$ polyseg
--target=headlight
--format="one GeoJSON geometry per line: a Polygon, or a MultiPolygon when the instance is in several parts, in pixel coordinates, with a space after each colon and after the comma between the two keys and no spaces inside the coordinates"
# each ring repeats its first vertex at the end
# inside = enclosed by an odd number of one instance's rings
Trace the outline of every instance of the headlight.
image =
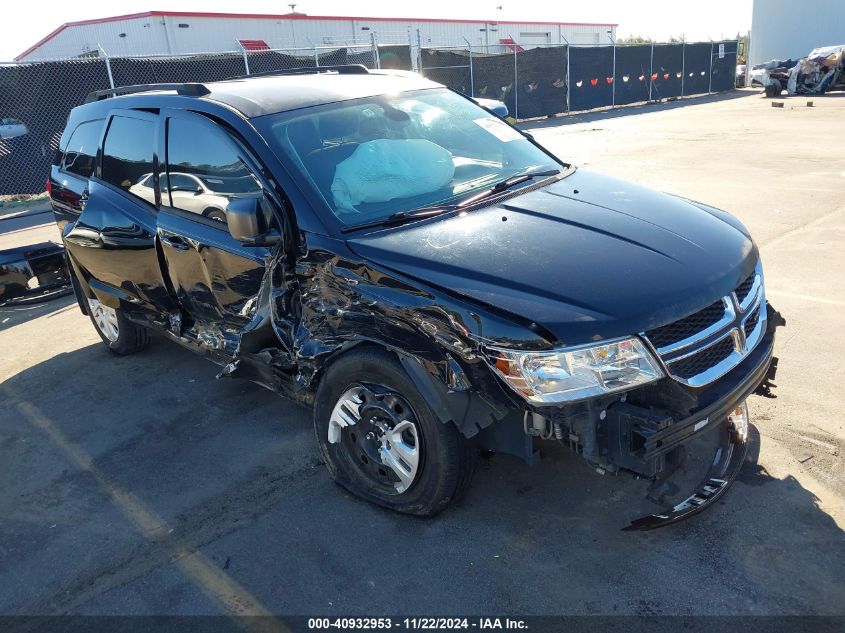
{"type": "Polygon", "coordinates": [[[625,390],[659,379],[664,375],[658,363],[638,338],[629,338],[595,345],[564,348],[548,352],[527,352],[488,347],[489,361],[494,370],[515,390],[532,403],[541,404],[563,403],[625,390]]]}

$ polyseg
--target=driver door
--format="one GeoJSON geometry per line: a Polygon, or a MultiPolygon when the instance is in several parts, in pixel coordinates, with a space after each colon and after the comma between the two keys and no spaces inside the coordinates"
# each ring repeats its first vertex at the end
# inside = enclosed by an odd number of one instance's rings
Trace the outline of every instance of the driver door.
{"type": "Polygon", "coordinates": [[[195,327],[196,333],[211,332],[221,347],[233,352],[239,333],[253,317],[265,272],[265,259],[269,254],[267,247],[243,246],[230,235],[222,212],[228,200],[245,196],[263,196],[263,191],[251,158],[225,129],[198,114],[167,110],[163,114],[165,129],[165,158],[161,175],[161,204],[157,222],[157,234],[169,278],[183,312],[183,324],[195,327]],[[226,181],[236,177],[241,191],[214,192],[220,214],[215,219],[204,214],[207,195],[198,183],[205,179],[226,181]],[[189,181],[191,191],[184,191],[189,181]]]}

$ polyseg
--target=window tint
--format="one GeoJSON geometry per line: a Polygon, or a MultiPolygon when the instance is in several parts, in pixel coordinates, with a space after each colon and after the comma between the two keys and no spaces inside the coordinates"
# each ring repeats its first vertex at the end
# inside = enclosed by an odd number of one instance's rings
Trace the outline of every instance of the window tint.
{"type": "Polygon", "coordinates": [[[64,170],[87,178],[93,174],[95,159],[103,125],[102,120],[83,123],[76,128],[68,142],[62,166],[64,170]]]}
{"type": "Polygon", "coordinates": [[[125,190],[150,203],[154,203],[153,190],[140,184],[153,172],[153,150],[155,139],[155,125],[150,121],[117,116],[112,119],[103,147],[102,179],[125,190]]]}
{"type": "Polygon", "coordinates": [[[254,197],[258,198],[262,196],[261,188],[257,180],[242,159],[233,141],[222,131],[213,129],[201,122],[175,118],[169,120],[167,150],[171,206],[225,222],[224,212],[228,202],[236,198],[254,197]]]}

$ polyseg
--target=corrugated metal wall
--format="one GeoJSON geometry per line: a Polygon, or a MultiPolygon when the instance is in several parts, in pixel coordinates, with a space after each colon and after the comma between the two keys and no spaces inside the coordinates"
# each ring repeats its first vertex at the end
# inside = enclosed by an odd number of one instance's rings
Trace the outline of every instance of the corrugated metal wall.
{"type": "Polygon", "coordinates": [[[69,26],[26,56],[26,60],[74,57],[101,47],[110,55],[145,55],[237,51],[237,39],[261,39],[273,48],[307,48],[313,46],[340,45],[357,42],[370,42],[371,34],[375,34],[380,44],[417,44],[417,28],[423,46],[464,46],[467,40],[474,46],[497,46],[502,39],[511,38],[526,48],[543,44],[571,44],[600,45],[609,44],[611,36],[615,38],[615,27],[603,25],[581,25],[438,21],[338,19],[334,20],[267,18],[229,18],[169,16],[152,16],[90,24],[69,26]]]}
{"type": "Polygon", "coordinates": [[[845,44],[845,0],[804,0],[800,3],[793,0],[754,0],[753,9],[751,43],[749,61],[753,66],[773,59],[797,59],[805,56],[814,48],[828,45],[845,44]]]}

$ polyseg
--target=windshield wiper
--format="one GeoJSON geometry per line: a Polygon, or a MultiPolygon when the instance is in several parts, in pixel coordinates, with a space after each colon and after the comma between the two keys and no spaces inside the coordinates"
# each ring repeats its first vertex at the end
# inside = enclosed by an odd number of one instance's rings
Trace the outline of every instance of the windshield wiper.
{"type": "Polygon", "coordinates": [[[423,219],[464,208],[480,200],[504,191],[524,182],[540,177],[550,177],[560,174],[561,170],[552,169],[518,174],[506,179],[479,193],[471,196],[457,203],[427,206],[405,211],[399,211],[383,218],[342,227],[340,233],[345,233],[368,228],[399,225],[419,219],[423,219]]]}
{"type": "Polygon", "coordinates": [[[341,232],[345,233],[357,230],[374,227],[399,225],[408,222],[431,217],[457,209],[457,205],[451,204],[447,205],[437,205],[418,208],[406,211],[400,211],[385,217],[370,221],[346,226],[341,228],[341,232]]]}
{"type": "Polygon", "coordinates": [[[456,208],[461,208],[469,206],[478,201],[500,193],[520,184],[539,177],[549,177],[559,175],[562,170],[552,169],[518,174],[497,183],[488,189],[474,195],[461,201],[456,208]]]}

